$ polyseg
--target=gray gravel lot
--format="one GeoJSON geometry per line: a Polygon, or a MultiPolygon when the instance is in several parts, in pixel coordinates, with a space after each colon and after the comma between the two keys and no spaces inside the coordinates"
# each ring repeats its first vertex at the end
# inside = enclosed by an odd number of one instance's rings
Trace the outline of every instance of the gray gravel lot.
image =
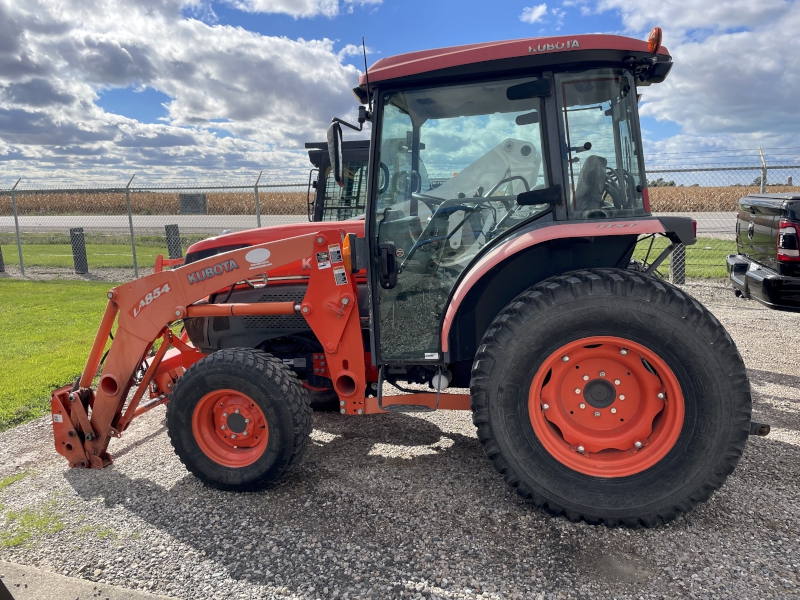
{"type": "MultiPolygon", "coordinates": [[[[656,530],[611,529],[554,518],[528,504],[507,487],[483,454],[468,413],[350,417],[315,414],[313,442],[298,470],[276,489],[254,494],[228,494],[204,487],[186,472],[173,453],[163,425],[164,409],[155,410],[134,423],[130,432],[111,444],[116,463],[103,471],[69,470],[54,451],[48,418],[0,434],[0,478],[24,470],[31,474],[0,492],[1,515],[24,509],[65,526],[55,533],[36,532],[25,545],[0,548],[0,560],[36,565],[47,571],[184,598],[702,598],[800,598],[800,315],[770,311],[751,301],[737,300],[723,282],[689,284],[686,289],[706,304],[731,332],[747,364],[754,394],[754,419],[774,425],[769,438],[751,438],[741,462],[724,487],[696,511],[656,530]]],[[[15,528],[20,519],[5,522],[3,528],[15,528]]]]}

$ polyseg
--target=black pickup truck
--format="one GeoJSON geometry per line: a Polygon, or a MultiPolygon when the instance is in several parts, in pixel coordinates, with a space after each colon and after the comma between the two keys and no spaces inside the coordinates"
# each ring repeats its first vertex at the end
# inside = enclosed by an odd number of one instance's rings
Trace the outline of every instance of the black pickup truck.
{"type": "Polygon", "coordinates": [[[772,309],[800,311],[800,193],[750,195],[740,199],[736,228],[737,253],[727,256],[727,270],[737,295],[755,299],[772,309]]]}

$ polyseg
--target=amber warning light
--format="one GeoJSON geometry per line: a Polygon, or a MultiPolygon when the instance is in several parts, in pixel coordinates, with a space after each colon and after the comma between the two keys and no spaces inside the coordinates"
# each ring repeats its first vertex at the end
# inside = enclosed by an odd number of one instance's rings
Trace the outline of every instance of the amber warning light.
{"type": "Polygon", "coordinates": [[[659,27],[654,27],[651,32],[648,41],[648,49],[650,53],[655,54],[659,51],[662,41],[662,29],[659,27]]]}

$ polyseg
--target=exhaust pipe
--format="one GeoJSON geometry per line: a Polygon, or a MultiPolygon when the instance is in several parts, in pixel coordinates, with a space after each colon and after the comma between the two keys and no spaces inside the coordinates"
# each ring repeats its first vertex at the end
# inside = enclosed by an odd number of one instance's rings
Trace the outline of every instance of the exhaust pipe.
{"type": "Polygon", "coordinates": [[[766,436],[770,433],[771,429],[770,425],[751,421],[750,428],[750,435],[753,435],[762,437],[766,436]]]}

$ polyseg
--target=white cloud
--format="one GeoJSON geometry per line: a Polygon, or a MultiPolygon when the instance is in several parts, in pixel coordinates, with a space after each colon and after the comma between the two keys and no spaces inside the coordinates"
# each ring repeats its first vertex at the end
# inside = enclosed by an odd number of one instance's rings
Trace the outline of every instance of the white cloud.
{"type": "MultiPolygon", "coordinates": [[[[352,44],[346,44],[337,54],[337,56],[340,61],[344,61],[347,57],[351,56],[358,57],[363,57],[364,48],[360,45],[352,44]]],[[[374,54],[375,50],[367,46],[366,49],[366,55],[374,54]]]]}
{"type": "Polygon", "coordinates": [[[321,140],[332,116],[352,117],[357,106],[350,90],[357,83],[358,69],[341,62],[352,50],[336,53],[332,40],[295,40],[260,35],[240,28],[211,24],[182,16],[182,9],[203,7],[193,0],[106,0],[101,3],[87,3],[82,0],[30,0],[25,3],[0,0],[0,169],[3,179],[18,175],[68,178],[91,172],[94,183],[105,177],[120,179],[118,172],[143,171],[156,175],[208,177],[214,170],[228,174],[273,167],[272,179],[297,175],[307,162],[301,143],[321,140]],[[166,123],[147,124],[103,111],[97,104],[100,92],[111,87],[153,88],[168,95],[166,123]],[[218,138],[213,130],[228,129],[235,137],[218,138]]]}
{"type": "Polygon", "coordinates": [[[383,0],[344,0],[345,7],[348,7],[349,12],[352,12],[354,6],[366,6],[370,5],[375,6],[382,4],[383,0]]]}
{"type": "Polygon", "coordinates": [[[683,33],[687,31],[700,29],[723,30],[744,27],[758,27],[774,21],[778,16],[786,12],[794,4],[783,0],[726,0],[722,2],[697,2],[697,0],[662,0],[658,2],[647,0],[597,0],[598,11],[614,10],[619,12],[627,29],[640,32],[657,25],[662,27],[666,31],[683,33]]]}
{"type": "Polygon", "coordinates": [[[797,99],[800,95],[800,42],[796,35],[800,22],[800,3],[781,0],[731,0],[720,3],[698,3],[694,0],[664,0],[654,3],[643,0],[598,0],[594,10],[618,10],[625,26],[634,37],[644,38],[653,26],[663,26],[665,43],[673,57],[674,67],[664,83],[641,89],[644,99],[639,113],[663,121],[673,121],[682,127],[682,135],[647,144],[648,156],[656,156],[661,152],[680,152],[710,149],[753,149],[759,146],[797,146],[796,140],[800,133],[797,99]]]}
{"type": "Polygon", "coordinates": [[[522,13],[519,18],[522,22],[533,24],[541,20],[547,13],[547,4],[541,4],[531,7],[524,7],[522,13]]]}
{"type": "Polygon", "coordinates": [[[553,8],[550,12],[556,18],[555,30],[558,31],[561,29],[564,23],[564,18],[566,14],[566,11],[560,8],[553,8]]]}
{"type": "MultiPolygon", "coordinates": [[[[298,18],[305,18],[319,16],[334,17],[340,14],[340,0],[223,0],[237,8],[248,12],[259,13],[286,14],[298,18]]],[[[343,0],[342,4],[346,12],[353,12],[354,5],[376,5],[381,4],[383,0],[343,0]]]]}

